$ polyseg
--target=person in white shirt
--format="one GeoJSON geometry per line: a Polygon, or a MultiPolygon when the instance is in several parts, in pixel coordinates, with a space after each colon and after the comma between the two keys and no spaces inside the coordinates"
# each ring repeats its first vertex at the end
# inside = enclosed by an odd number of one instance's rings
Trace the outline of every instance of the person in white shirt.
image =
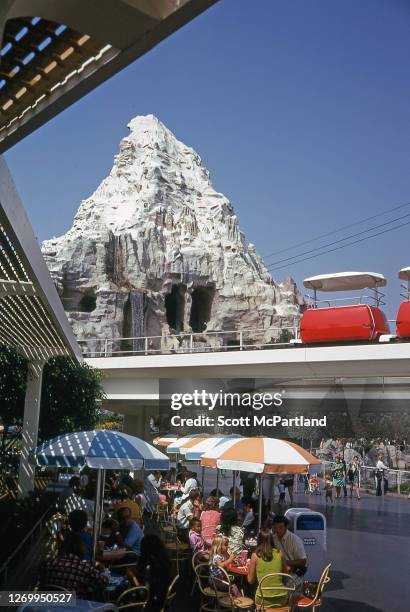
{"type": "Polygon", "coordinates": [[[301,590],[304,582],[303,577],[306,572],[307,564],[307,557],[302,539],[298,536],[288,530],[289,521],[284,515],[276,515],[273,520],[272,528],[275,547],[282,553],[286,565],[290,567],[290,573],[295,582],[297,590],[301,590]]]}
{"type": "Polygon", "coordinates": [[[183,498],[187,498],[190,492],[190,491],[199,489],[198,488],[198,483],[192,472],[188,472],[186,476],[186,479],[183,488],[182,487],[183,498]]]}
{"type": "Polygon", "coordinates": [[[383,493],[382,489],[385,485],[384,470],[388,470],[388,466],[385,465],[383,461],[384,457],[381,453],[377,460],[375,473],[374,475],[375,477],[376,495],[380,497],[383,493]]]}
{"type": "Polygon", "coordinates": [[[199,518],[201,510],[200,499],[200,495],[198,489],[190,491],[188,499],[181,505],[177,514],[177,523],[178,537],[183,541],[189,543],[188,537],[190,522],[194,517],[199,518]]]}
{"type": "Polygon", "coordinates": [[[160,471],[155,471],[151,473],[150,473],[147,478],[150,482],[157,490],[159,489],[161,484],[162,476],[160,471]]]}

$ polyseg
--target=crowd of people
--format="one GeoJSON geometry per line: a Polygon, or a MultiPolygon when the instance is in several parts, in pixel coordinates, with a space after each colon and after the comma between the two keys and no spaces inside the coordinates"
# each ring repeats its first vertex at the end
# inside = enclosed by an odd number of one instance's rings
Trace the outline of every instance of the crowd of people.
{"type": "MultiPolygon", "coordinates": [[[[258,531],[258,506],[252,486],[244,487],[249,497],[242,494],[239,487],[231,487],[228,498],[215,488],[204,500],[196,474],[179,465],[166,475],[156,472],[149,474],[143,483],[136,481],[127,474],[107,473],[108,492],[113,511],[103,521],[96,561],[94,556],[91,532],[93,507],[95,495],[95,483],[90,473],[72,477],[60,503],[68,517],[68,526],[58,533],[58,554],[46,558],[40,567],[39,585],[59,585],[77,593],[77,597],[92,599],[103,599],[110,575],[100,553],[103,547],[124,549],[128,568],[127,573],[132,583],[149,586],[149,600],[146,610],[153,612],[161,610],[168,587],[172,580],[173,570],[165,541],[158,534],[161,530],[150,529],[147,522],[160,506],[166,506],[170,521],[175,525],[178,541],[209,566],[209,580],[216,589],[226,590],[223,572],[238,561],[247,565],[247,592],[260,604],[255,586],[268,574],[285,572],[290,575],[297,593],[301,592],[307,559],[302,540],[288,529],[288,519],[283,515],[274,515],[265,504],[262,529],[258,531]],[[169,495],[165,496],[165,482],[169,484],[178,483],[169,495]]],[[[268,601],[270,608],[280,607],[288,596],[287,584],[280,575],[271,580],[277,594],[268,601]]],[[[239,595],[243,585],[232,580],[231,593],[239,595]]],[[[110,564],[111,570],[115,571],[115,562],[110,564]]]]}

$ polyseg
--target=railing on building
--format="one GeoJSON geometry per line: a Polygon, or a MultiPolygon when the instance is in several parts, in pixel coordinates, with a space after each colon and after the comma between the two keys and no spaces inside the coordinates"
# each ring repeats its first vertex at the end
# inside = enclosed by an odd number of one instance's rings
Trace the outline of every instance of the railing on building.
{"type": "Polygon", "coordinates": [[[297,324],[291,326],[271,327],[264,329],[249,329],[222,331],[213,331],[198,333],[188,333],[170,334],[159,336],[132,337],[122,338],[89,338],[78,341],[85,357],[100,357],[133,356],[167,354],[254,350],[289,347],[291,340],[299,339],[299,329],[297,324]]]}

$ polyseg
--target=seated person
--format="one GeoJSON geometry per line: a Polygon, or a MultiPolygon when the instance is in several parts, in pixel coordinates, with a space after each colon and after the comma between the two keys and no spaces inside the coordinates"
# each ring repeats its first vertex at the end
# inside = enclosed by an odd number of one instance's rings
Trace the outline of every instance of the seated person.
{"type": "Polygon", "coordinates": [[[229,501],[225,504],[225,506],[229,506],[234,508],[239,514],[242,518],[243,510],[243,503],[241,497],[241,492],[239,488],[240,487],[235,487],[235,497],[233,500],[234,491],[234,487],[230,487],[230,497],[229,501]]]}
{"type": "Polygon", "coordinates": [[[209,547],[202,536],[201,531],[201,522],[199,518],[194,517],[190,522],[189,541],[193,554],[197,553],[201,553],[200,557],[204,559],[209,559],[208,549],[209,547]]]}
{"type": "Polygon", "coordinates": [[[92,560],[93,556],[93,542],[91,534],[86,531],[87,525],[87,513],[83,510],[78,509],[73,511],[68,515],[68,520],[70,528],[70,531],[63,534],[63,543],[66,543],[73,538],[75,539],[80,538],[84,544],[84,553],[81,558],[85,560],[92,560]]]}
{"type": "Polygon", "coordinates": [[[294,579],[298,590],[303,589],[303,577],[306,572],[307,566],[307,558],[302,539],[298,536],[288,530],[289,519],[282,515],[276,515],[272,521],[272,528],[274,544],[277,549],[281,551],[286,564],[290,569],[289,571],[294,579]]]}
{"type": "Polygon", "coordinates": [[[183,498],[187,498],[191,490],[198,490],[198,483],[195,477],[193,472],[187,472],[185,482],[183,488],[182,487],[183,498]]]}
{"type": "Polygon", "coordinates": [[[58,556],[46,558],[42,563],[39,570],[39,589],[43,586],[53,585],[60,586],[70,591],[74,591],[77,597],[82,599],[103,600],[103,593],[105,588],[108,583],[108,576],[98,569],[95,563],[84,559],[86,552],[86,546],[78,533],[72,533],[70,537],[64,540],[61,546],[58,556]]]}
{"type": "Polygon", "coordinates": [[[227,538],[229,550],[235,555],[239,555],[244,547],[243,541],[244,539],[244,529],[238,525],[238,515],[235,509],[226,505],[222,510],[221,515],[221,523],[216,533],[227,538]]]}
{"type": "Polygon", "coordinates": [[[218,509],[218,501],[216,497],[210,496],[206,499],[204,511],[203,509],[200,517],[202,529],[202,535],[205,541],[211,543],[215,536],[217,527],[220,525],[220,513],[218,509]]]}
{"type": "Polygon", "coordinates": [[[137,564],[136,571],[138,582],[149,587],[149,597],[147,605],[144,609],[148,612],[161,612],[164,608],[164,604],[168,588],[172,580],[172,566],[165,546],[161,539],[155,534],[149,534],[143,537],[141,544],[141,554],[137,564]]]}
{"type": "MultiPolygon", "coordinates": [[[[253,584],[257,578],[258,585],[266,575],[270,574],[284,573],[284,561],[282,555],[274,546],[273,537],[271,531],[267,529],[262,529],[258,535],[256,551],[251,556],[247,578],[249,584],[253,584]]],[[[263,595],[263,603],[260,590],[257,588],[255,599],[255,603],[258,608],[263,605],[267,609],[280,608],[284,606],[288,603],[288,591],[284,589],[273,590],[274,587],[279,587],[283,586],[282,576],[272,576],[263,582],[263,587],[272,588],[272,590],[267,590],[263,595]]]]}
{"type": "Polygon", "coordinates": [[[244,514],[244,519],[242,525],[245,532],[245,537],[252,535],[255,533],[257,526],[257,501],[252,499],[244,500],[244,508],[243,506],[244,514]]]}
{"type": "Polygon", "coordinates": [[[142,513],[141,506],[138,502],[133,500],[130,496],[129,491],[126,487],[121,490],[121,500],[117,507],[117,512],[121,508],[127,507],[131,512],[132,519],[142,527],[142,513]]]}
{"type": "Polygon", "coordinates": [[[120,547],[124,547],[129,551],[134,553],[139,556],[140,554],[140,547],[143,537],[143,533],[140,527],[132,518],[130,508],[124,507],[119,509],[117,513],[118,521],[111,520],[111,534],[107,540],[107,545],[110,546],[116,544],[120,547]]]}
{"type": "MultiPolygon", "coordinates": [[[[235,558],[235,555],[228,550],[228,542],[226,538],[220,535],[217,535],[212,544],[210,554],[210,586],[215,588],[219,591],[225,591],[229,588],[224,583],[225,579],[223,574],[219,568],[224,568],[225,570],[231,565],[235,558]]],[[[231,585],[232,592],[235,597],[240,596],[240,591],[236,585],[231,585]]]]}
{"type": "Polygon", "coordinates": [[[184,542],[188,543],[188,534],[190,522],[194,517],[198,519],[201,511],[200,500],[200,495],[198,490],[192,490],[189,494],[188,499],[181,505],[177,515],[177,525],[178,537],[184,542]]]}

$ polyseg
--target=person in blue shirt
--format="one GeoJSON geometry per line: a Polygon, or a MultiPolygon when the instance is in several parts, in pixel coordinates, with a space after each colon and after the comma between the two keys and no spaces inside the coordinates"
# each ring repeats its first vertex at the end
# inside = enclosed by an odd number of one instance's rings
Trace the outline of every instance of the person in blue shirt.
{"type": "Polygon", "coordinates": [[[140,549],[143,533],[139,525],[132,519],[131,510],[127,507],[123,507],[119,509],[117,514],[119,523],[119,531],[118,544],[123,545],[129,550],[140,556],[140,549]]]}

